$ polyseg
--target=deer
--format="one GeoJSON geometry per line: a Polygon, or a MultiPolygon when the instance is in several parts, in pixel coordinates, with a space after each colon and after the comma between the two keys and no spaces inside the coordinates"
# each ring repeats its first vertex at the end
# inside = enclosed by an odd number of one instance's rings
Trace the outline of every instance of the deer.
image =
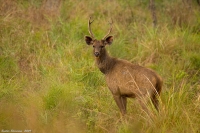
{"type": "Polygon", "coordinates": [[[120,111],[123,116],[126,114],[127,108],[127,98],[136,98],[139,103],[144,110],[147,110],[147,101],[151,101],[157,111],[159,112],[159,101],[158,96],[159,98],[162,88],[162,84],[163,82],[161,77],[154,71],[148,68],[141,66],[137,64],[133,64],[129,61],[113,57],[110,56],[107,51],[105,47],[112,44],[114,37],[109,34],[111,33],[113,26],[112,28],[113,21],[108,24],[110,24],[110,28],[107,34],[100,40],[95,39],[94,35],[91,29],[91,25],[94,20],[91,20],[91,16],[88,21],[88,29],[90,36],[86,35],[84,38],[87,45],[89,45],[93,46],[93,53],[95,58],[96,64],[99,69],[105,76],[106,83],[113,96],[114,99],[120,111]]]}

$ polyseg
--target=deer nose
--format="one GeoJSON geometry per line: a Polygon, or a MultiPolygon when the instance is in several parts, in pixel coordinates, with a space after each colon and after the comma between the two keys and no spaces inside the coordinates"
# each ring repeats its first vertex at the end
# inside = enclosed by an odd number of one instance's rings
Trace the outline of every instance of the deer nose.
{"type": "Polygon", "coordinates": [[[95,52],[94,54],[97,58],[99,56],[99,52],[95,52]]]}

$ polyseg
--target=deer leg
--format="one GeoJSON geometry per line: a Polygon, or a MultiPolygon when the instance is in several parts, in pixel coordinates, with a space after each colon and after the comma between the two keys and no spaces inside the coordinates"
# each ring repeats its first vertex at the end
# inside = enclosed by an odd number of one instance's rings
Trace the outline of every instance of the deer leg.
{"type": "Polygon", "coordinates": [[[151,100],[156,110],[159,112],[159,101],[156,95],[154,93],[151,98],[151,100]]]}
{"type": "Polygon", "coordinates": [[[120,110],[123,116],[124,115],[126,114],[126,107],[125,109],[126,105],[126,99],[125,99],[119,95],[120,96],[117,95],[115,95],[113,96],[116,103],[120,110]]]}
{"type": "Polygon", "coordinates": [[[127,97],[121,97],[121,100],[126,114],[127,101],[127,97]]]}

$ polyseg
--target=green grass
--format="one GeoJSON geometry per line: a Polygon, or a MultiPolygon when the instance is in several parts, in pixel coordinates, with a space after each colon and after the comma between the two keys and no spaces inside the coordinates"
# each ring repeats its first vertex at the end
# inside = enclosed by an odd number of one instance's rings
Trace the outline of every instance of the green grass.
{"type": "Polygon", "coordinates": [[[19,130],[30,129],[33,133],[42,132],[46,133],[53,132],[78,132],[113,132],[122,133],[141,132],[176,133],[189,132],[196,133],[200,132],[200,86],[199,82],[200,76],[200,46],[199,27],[200,23],[199,6],[194,2],[190,2],[189,5],[180,0],[172,1],[156,1],[156,11],[158,19],[158,25],[155,30],[152,26],[152,20],[149,8],[149,1],[106,1],[102,0],[94,1],[63,1],[59,11],[56,17],[44,13],[42,9],[42,2],[38,0],[34,1],[9,1],[1,1],[0,12],[0,130],[9,130],[14,129],[19,130]],[[108,21],[112,18],[114,22],[112,35],[114,35],[114,43],[106,48],[112,56],[125,59],[130,61],[153,69],[163,77],[164,81],[163,90],[160,97],[160,114],[156,113],[149,104],[150,111],[152,109],[152,118],[142,113],[137,102],[133,99],[128,99],[128,114],[123,120],[107,86],[103,75],[96,67],[92,53],[92,47],[88,46],[84,41],[84,36],[89,34],[87,24],[89,16],[92,16],[95,20],[92,26],[93,31],[97,39],[101,39],[106,34],[109,27],[108,21]]]}

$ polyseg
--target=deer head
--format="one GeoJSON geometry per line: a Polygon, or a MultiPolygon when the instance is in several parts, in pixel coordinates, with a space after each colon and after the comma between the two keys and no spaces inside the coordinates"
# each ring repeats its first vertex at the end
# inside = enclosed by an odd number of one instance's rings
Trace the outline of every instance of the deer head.
{"type": "Polygon", "coordinates": [[[91,16],[88,22],[88,27],[90,35],[91,36],[85,36],[85,40],[87,45],[92,45],[93,47],[93,52],[96,58],[97,57],[101,56],[101,55],[105,50],[105,46],[107,45],[111,45],[113,41],[113,36],[109,36],[110,32],[111,34],[112,28],[112,23],[114,22],[110,22],[110,28],[108,32],[103,38],[104,39],[99,40],[96,40],[93,33],[92,34],[91,25],[94,20],[92,22],[91,20],[91,16]]]}

